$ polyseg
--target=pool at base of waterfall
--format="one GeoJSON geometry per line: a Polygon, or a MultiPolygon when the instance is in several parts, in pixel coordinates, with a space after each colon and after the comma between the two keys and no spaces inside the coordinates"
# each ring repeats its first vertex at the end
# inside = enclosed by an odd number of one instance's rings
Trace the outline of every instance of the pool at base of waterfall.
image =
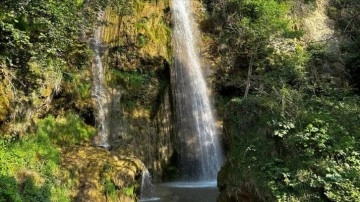
{"type": "Polygon", "coordinates": [[[207,181],[205,182],[174,182],[159,184],[155,184],[155,189],[156,197],[148,199],[141,199],[140,202],[150,202],[154,201],[159,202],[216,202],[217,197],[219,193],[216,185],[216,181],[207,181]]]}
{"type": "Polygon", "coordinates": [[[214,179],[214,181],[210,181],[192,182],[174,182],[164,183],[163,185],[170,187],[187,188],[204,188],[208,187],[208,188],[212,187],[215,188],[217,187],[217,183],[214,179]]]}

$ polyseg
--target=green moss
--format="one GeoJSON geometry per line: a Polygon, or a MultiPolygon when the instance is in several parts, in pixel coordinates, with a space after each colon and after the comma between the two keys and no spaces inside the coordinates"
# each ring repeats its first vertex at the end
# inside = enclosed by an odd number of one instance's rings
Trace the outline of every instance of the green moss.
{"type": "Polygon", "coordinates": [[[105,195],[112,200],[115,201],[117,197],[118,193],[119,190],[118,190],[116,186],[111,180],[112,179],[107,178],[103,178],[102,180],[101,178],[101,182],[104,190],[104,195],[105,195]]]}
{"type": "Polygon", "coordinates": [[[38,127],[38,136],[45,140],[49,137],[51,142],[61,146],[73,145],[74,144],[79,144],[87,142],[95,135],[95,129],[87,125],[81,120],[79,116],[71,113],[69,113],[64,116],[60,116],[56,118],[50,115],[44,119],[39,122],[38,127]]]}
{"type": "Polygon", "coordinates": [[[121,86],[126,89],[126,90],[131,91],[136,94],[138,91],[142,89],[143,85],[145,85],[150,80],[149,75],[136,72],[129,72],[121,71],[113,69],[110,69],[107,74],[107,85],[112,86],[121,86]]]}
{"type": "Polygon", "coordinates": [[[133,185],[131,186],[125,187],[121,189],[121,192],[126,195],[129,196],[133,197],[135,194],[135,185],[133,185]]]}

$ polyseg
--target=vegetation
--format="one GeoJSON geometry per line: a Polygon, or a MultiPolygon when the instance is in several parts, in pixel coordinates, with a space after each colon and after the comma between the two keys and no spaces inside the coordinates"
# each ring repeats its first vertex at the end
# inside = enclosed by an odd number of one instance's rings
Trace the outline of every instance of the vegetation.
{"type": "Polygon", "coordinates": [[[101,23],[98,18],[98,12],[110,6],[117,15],[130,15],[134,5],[122,0],[114,1],[99,1],[67,0],[63,1],[21,0],[5,0],[0,2],[0,201],[71,201],[75,179],[64,179],[68,174],[67,169],[60,165],[61,161],[62,150],[75,145],[88,145],[95,133],[95,128],[89,124],[93,124],[91,93],[91,68],[93,57],[90,40],[93,35],[94,27],[101,23]]]}
{"type": "MultiPolygon", "coordinates": [[[[66,181],[61,182],[63,172],[59,164],[60,158],[60,153],[59,148],[52,142],[57,142],[56,137],[52,137],[43,129],[52,125],[58,125],[57,121],[50,117],[38,125],[40,129],[37,134],[29,135],[20,139],[10,137],[1,140],[0,155],[0,176],[1,174],[0,183],[1,189],[0,196],[0,200],[9,201],[69,201],[68,196],[70,189],[70,184],[67,184],[66,181]]],[[[67,127],[77,130],[83,130],[78,125],[81,120],[77,119],[73,119],[75,125],[67,124],[67,127]]],[[[62,136],[62,132],[58,132],[58,137],[62,136]]]]}
{"type": "MultiPolygon", "coordinates": [[[[314,43],[305,40],[307,33],[303,27],[302,19],[295,19],[295,16],[305,18],[325,1],[319,0],[203,0],[209,11],[209,17],[200,25],[213,42],[211,53],[218,63],[214,80],[219,114],[224,116],[224,135],[228,153],[228,161],[220,173],[220,201],[239,201],[249,199],[256,201],[357,201],[360,197],[360,124],[360,68],[360,18],[360,0],[330,0],[325,14],[334,21],[334,33],[331,39],[314,43]]],[[[75,152],[78,158],[83,158],[83,152],[67,151],[67,147],[88,145],[95,134],[91,89],[92,83],[91,67],[94,54],[91,48],[94,28],[104,25],[102,39],[108,47],[101,47],[101,53],[106,62],[106,85],[112,92],[121,94],[120,100],[111,100],[110,105],[121,103],[125,110],[114,111],[116,119],[126,114],[130,126],[121,144],[142,138],[155,128],[146,129],[151,118],[155,117],[160,105],[161,95],[170,84],[171,44],[169,1],[127,0],[106,1],[94,0],[89,1],[79,0],[48,1],[36,0],[1,0],[0,5],[0,201],[72,201],[77,196],[73,189],[80,187],[80,180],[74,177],[82,170],[70,163],[66,166],[60,164],[64,153],[71,157],[75,152]],[[97,17],[105,11],[103,20],[97,17]]],[[[116,201],[118,196],[122,194],[132,199],[138,188],[136,184],[112,180],[112,171],[116,166],[107,169],[106,162],[86,169],[98,175],[102,193],[107,199],[116,201]]]]}
{"type": "MultiPolygon", "coordinates": [[[[221,37],[218,43],[224,48],[218,52],[223,61],[217,79],[219,96],[222,104],[225,96],[229,100],[225,106],[225,137],[229,152],[229,159],[220,176],[226,176],[220,180],[221,198],[225,201],[229,200],[282,201],[355,201],[359,199],[360,187],[358,183],[359,156],[359,121],[360,105],[356,87],[358,83],[358,66],[356,62],[360,57],[355,50],[358,45],[358,24],[352,18],[358,18],[356,7],[360,2],[350,1],[335,1],[330,4],[328,13],[336,20],[336,31],[345,41],[338,51],[332,44],[335,39],[311,44],[301,40],[305,32],[295,26],[297,22],[290,17],[304,11],[294,10],[299,6],[297,1],[228,0],[208,4],[214,11],[214,17],[210,18],[213,27],[222,26],[214,30],[207,30],[210,34],[221,37]],[[244,198],[247,194],[250,198],[244,198]]],[[[313,7],[307,11],[312,12],[316,7],[316,1],[303,1],[301,7],[313,7]]],[[[301,15],[306,17],[307,13],[301,15]]]]}
{"type": "MultiPolygon", "coordinates": [[[[67,184],[63,185],[59,180],[62,172],[59,165],[60,157],[59,147],[53,143],[64,143],[62,131],[57,131],[56,135],[51,132],[63,124],[70,130],[75,130],[80,135],[89,135],[83,131],[92,130],[85,127],[80,118],[70,114],[64,117],[55,119],[51,116],[38,122],[37,117],[45,116],[48,112],[51,101],[65,92],[66,80],[76,72],[84,67],[89,61],[90,53],[88,47],[79,39],[81,28],[85,24],[79,12],[83,7],[83,1],[41,1],[6,0],[0,2],[0,100],[1,104],[0,117],[0,140],[1,144],[0,151],[0,182],[1,188],[0,201],[69,201],[67,184]],[[72,123],[61,123],[61,119],[71,118],[72,123]]],[[[79,136],[76,140],[83,141],[87,139],[79,136]]]]}

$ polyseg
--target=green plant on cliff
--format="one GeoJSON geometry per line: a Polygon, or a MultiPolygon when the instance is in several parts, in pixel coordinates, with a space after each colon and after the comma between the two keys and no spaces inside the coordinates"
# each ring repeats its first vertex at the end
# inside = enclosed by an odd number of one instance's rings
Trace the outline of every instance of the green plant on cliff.
{"type": "Polygon", "coordinates": [[[38,125],[38,130],[37,128],[39,138],[45,137],[45,140],[49,137],[51,142],[60,146],[74,145],[89,142],[95,134],[95,128],[88,126],[80,119],[78,115],[72,114],[71,113],[62,117],[60,116],[56,118],[50,115],[44,119],[40,121],[38,125]]]}
{"type": "Polygon", "coordinates": [[[19,139],[15,137],[8,136],[8,139],[0,139],[0,177],[0,185],[1,189],[0,194],[0,200],[11,201],[70,201],[71,185],[72,181],[63,178],[64,171],[60,166],[60,146],[69,146],[89,142],[89,140],[94,133],[95,129],[84,124],[82,120],[77,115],[71,114],[55,117],[49,116],[42,120],[37,125],[37,134],[28,135],[19,139]]]}
{"type": "Polygon", "coordinates": [[[5,0],[0,2],[0,50],[0,76],[2,79],[2,85],[7,88],[1,90],[1,97],[6,96],[5,102],[10,106],[5,112],[6,118],[6,123],[3,117],[1,123],[5,123],[6,127],[1,127],[1,129],[6,128],[9,134],[12,130],[16,133],[21,133],[29,129],[25,127],[21,129],[16,127],[16,125],[28,125],[31,119],[36,115],[47,112],[45,108],[41,107],[48,105],[53,96],[62,92],[63,88],[62,82],[64,72],[75,67],[79,63],[70,61],[69,56],[76,50],[83,50],[85,46],[79,46],[82,42],[78,40],[83,23],[79,14],[81,7],[80,2],[70,0],[61,2],[27,1],[20,0],[12,1],[5,0]],[[43,112],[40,108],[45,109],[43,112]],[[27,113],[32,115],[26,116],[27,113]]]}
{"type": "Polygon", "coordinates": [[[59,157],[59,152],[50,142],[32,135],[21,140],[1,140],[0,159],[0,176],[1,174],[0,183],[1,188],[0,197],[0,201],[53,201],[59,199],[67,198],[67,190],[57,183],[58,179],[61,178],[58,165],[59,157]]]}

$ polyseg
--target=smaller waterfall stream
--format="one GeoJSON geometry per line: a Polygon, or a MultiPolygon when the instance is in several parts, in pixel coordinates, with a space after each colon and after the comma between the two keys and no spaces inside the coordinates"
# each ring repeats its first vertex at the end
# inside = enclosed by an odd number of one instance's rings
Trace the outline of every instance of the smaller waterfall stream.
{"type": "Polygon", "coordinates": [[[152,182],[152,178],[149,171],[144,167],[143,173],[142,174],[141,191],[140,197],[140,201],[155,201],[160,199],[157,197],[155,197],[155,188],[152,182]]]}
{"type": "MultiPolygon", "coordinates": [[[[95,107],[97,116],[96,117],[96,121],[98,133],[94,141],[94,144],[105,148],[109,148],[108,138],[109,134],[108,111],[108,93],[104,82],[105,72],[101,58],[101,25],[95,31],[94,37],[93,48],[95,52],[95,56],[94,63],[92,68],[93,80],[93,84],[92,95],[95,102],[95,107]]],[[[102,20],[105,12],[100,11],[98,14],[98,21],[102,20]]]]}

